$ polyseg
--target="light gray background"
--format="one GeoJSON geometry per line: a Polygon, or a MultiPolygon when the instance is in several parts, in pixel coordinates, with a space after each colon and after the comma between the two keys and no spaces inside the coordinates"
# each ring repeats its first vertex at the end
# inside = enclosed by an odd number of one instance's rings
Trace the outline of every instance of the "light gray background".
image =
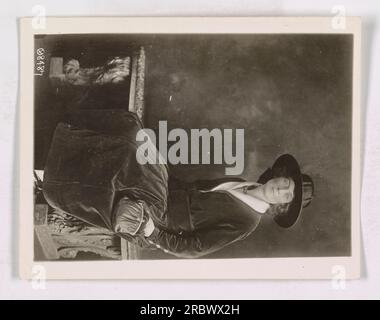
{"type": "Polygon", "coordinates": [[[1,5],[0,27],[3,43],[0,54],[1,69],[0,84],[0,180],[1,213],[0,236],[0,298],[61,298],[166,299],[207,298],[220,299],[224,298],[249,299],[274,298],[380,298],[380,260],[378,246],[380,242],[379,188],[380,168],[380,113],[377,109],[380,94],[376,88],[380,79],[375,77],[380,66],[375,54],[380,48],[377,26],[380,9],[380,4],[377,0],[347,1],[331,1],[325,0],[309,3],[301,0],[297,1],[210,1],[153,1],[77,1],[67,0],[63,3],[52,1],[12,1],[1,5]],[[294,15],[321,16],[333,16],[332,9],[336,6],[345,5],[347,15],[363,17],[363,122],[365,129],[363,136],[363,185],[362,196],[363,274],[361,280],[347,282],[345,289],[336,290],[332,281],[59,281],[46,282],[46,289],[35,290],[30,282],[18,280],[17,273],[17,188],[17,172],[14,146],[17,140],[16,128],[18,81],[18,44],[17,17],[32,15],[32,7],[37,4],[44,5],[49,16],[94,15],[145,16],[278,16],[294,15]]]}

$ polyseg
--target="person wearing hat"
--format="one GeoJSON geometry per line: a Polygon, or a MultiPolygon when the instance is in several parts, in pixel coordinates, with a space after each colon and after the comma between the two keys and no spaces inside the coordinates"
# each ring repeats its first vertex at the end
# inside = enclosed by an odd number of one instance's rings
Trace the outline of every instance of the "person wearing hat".
{"type": "Polygon", "coordinates": [[[295,224],[299,217],[302,210],[311,203],[314,191],[314,186],[311,177],[301,173],[299,165],[295,158],[287,153],[277,159],[271,168],[266,170],[260,177],[258,182],[248,182],[238,178],[225,178],[213,180],[197,181],[193,183],[186,183],[171,179],[169,183],[169,194],[168,209],[166,213],[169,222],[167,227],[160,226],[160,222],[150,218],[144,226],[145,239],[152,245],[180,258],[197,258],[214,252],[234,242],[243,240],[255,230],[264,215],[270,215],[280,227],[289,228],[295,224]]]}
{"type": "Polygon", "coordinates": [[[91,225],[107,228],[129,241],[148,248],[157,248],[181,258],[197,258],[214,252],[234,242],[245,238],[255,230],[264,215],[271,215],[280,227],[288,228],[295,224],[303,208],[310,204],[313,194],[313,182],[309,176],[301,174],[300,168],[294,157],[288,154],[280,156],[271,168],[265,171],[257,182],[248,182],[238,178],[225,178],[213,180],[189,182],[180,181],[171,176],[167,165],[158,163],[141,165],[137,160],[139,143],[135,138],[142,125],[135,114],[122,110],[76,110],[67,123],[59,123],[55,131],[45,167],[42,189],[44,197],[51,207],[65,212],[91,225]]]}

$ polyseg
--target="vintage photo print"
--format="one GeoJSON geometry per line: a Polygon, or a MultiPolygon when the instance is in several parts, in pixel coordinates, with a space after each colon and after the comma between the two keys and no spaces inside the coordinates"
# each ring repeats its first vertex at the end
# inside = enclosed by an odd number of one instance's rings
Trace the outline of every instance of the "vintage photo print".
{"type": "Polygon", "coordinates": [[[20,272],[22,277],[32,278],[38,268],[48,278],[62,279],[79,278],[330,278],[336,277],[355,278],[360,277],[360,91],[360,19],[346,18],[344,26],[334,24],[331,18],[110,18],[49,18],[39,28],[33,19],[21,19],[20,164],[20,272]]]}

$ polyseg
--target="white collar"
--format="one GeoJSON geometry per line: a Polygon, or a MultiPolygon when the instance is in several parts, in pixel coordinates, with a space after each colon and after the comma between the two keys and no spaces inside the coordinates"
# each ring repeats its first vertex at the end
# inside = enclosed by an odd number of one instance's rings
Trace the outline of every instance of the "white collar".
{"type": "Polygon", "coordinates": [[[253,182],[226,182],[214,187],[211,191],[223,190],[228,192],[235,197],[246,204],[254,210],[262,214],[266,212],[270,206],[268,203],[251,195],[246,194],[237,189],[247,186],[254,186],[252,185],[260,186],[261,184],[253,182]]]}

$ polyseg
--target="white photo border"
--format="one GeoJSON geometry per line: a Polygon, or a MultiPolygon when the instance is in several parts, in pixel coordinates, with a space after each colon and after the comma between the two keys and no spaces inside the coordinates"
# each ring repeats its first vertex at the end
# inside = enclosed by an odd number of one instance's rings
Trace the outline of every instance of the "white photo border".
{"type": "Polygon", "coordinates": [[[360,237],[361,145],[360,129],[361,117],[361,20],[357,17],[345,17],[345,29],[335,29],[332,17],[170,17],[55,17],[47,17],[45,29],[33,29],[33,18],[20,18],[20,80],[19,107],[19,220],[19,274],[22,279],[32,279],[34,275],[34,266],[43,267],[47,279],[334,279],[337,266],[345,271],[345,279],[360,279],[361,242],[360,237]],[[286,34],[290,33],[315,34],[354,34],[353,61],[352,137],[351,216],[351,257],[278,258],[163,260],[81,261],[61,261],[35,262],[33,258],[33,173],[34,153],[33,142],[34,132],[33,128],[34,118],[34,34],[91,34],[105,34],[149,33],[153,34],[168,33],[235,33],[286,34]]]}

